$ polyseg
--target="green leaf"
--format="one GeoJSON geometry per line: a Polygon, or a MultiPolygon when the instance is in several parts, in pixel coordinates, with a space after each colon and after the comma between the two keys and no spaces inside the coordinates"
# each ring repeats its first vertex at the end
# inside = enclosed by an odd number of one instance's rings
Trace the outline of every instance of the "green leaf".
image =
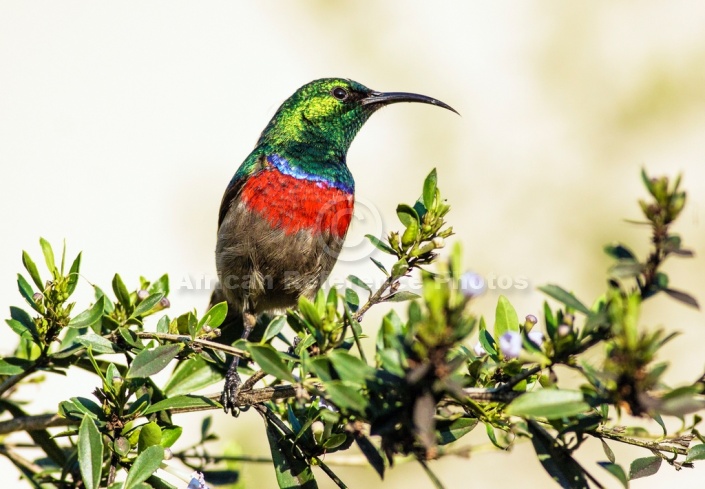
{"type": "Polygon", "coordinates": [[[328,359],[332,364],[341,380],[358,384],[364,387],[365,380],[374,378],[375,370],[360,359],[342,350],[337,349],[332,351],[328,354],[328,359]]]}
{"type": "Polygon", "coordinates": [[[45,259],[46,264],[49,271],[53,274],[56,269],[53,251],[50,244],[44,238],[40,238],[40,245],[42,249],[45,259]]]}
{"type": "Polygon", "coordinates": [[[161,438],[160,445],[166,448],[173,446],[172,445],[176,442],[183,432],[183,428],[180,426],[168,426],[161,429],[161,438]]]}
{"type": "Polygon", "coordinates": [[[347,280],[353,284],[357,286],[362,288],[371,293],[372,291],[369,285],[366,283],[361,279],[354,275],[348,275],[347,280]]]}
{"type": "Polygon", "coordinates": [[[699,309],[699,305],[696,299],[689,294],[685,292],[668,288],[663,289],[663,291],[672,298],[696,309],[699,309]]]}
{"type": "Polygon", "coordinates": [[[215,371],[201,356],[189,359],[178,364],[178,365],[164,387],[164,393],[169,397],[196,392],[201,389],[222,380],[222,375],[215,371]]]}
{"type": "Polygon", "coordinates": [[[113,278],[112,283],[112,288],[114,292],[116,297],[121,305],[129,312],[129,308],[131,307],[130,293],[128,292],[127,288],[124,283],[119,274],[116,273],[113,278]]]}
{"type": "Polygon", "coordinates": [[[271,320],[267,326],[264,334],[261,341],[262,344],[267,343],[278,335],[282,331],[284,327],[287,323],[286,316],[278,316],[271,320]]]}
{"type": "Polygon", "coordinates": [[[213,328],[219,327],[223,322],[227,316],[228,308],[227,302],[224,301],[217,304],[210,308],[198,323],[199,329],[204,326],[207,325],[213,328]]]}
{"type": "Polygon", "coordinates": [[[416,211],[410,206],[406,204],[398,204],[396,211],[397,215],[401,223],[406,227],[413,225],[417,225],[420,221],[419,217],[416,211]]]}
{"type": "Polygon", "coordinates": [[[248,349],[253,359],[262,370],[271,375],[279,379],[286,380],[293,383],[295,379],[280,357],[278,352],[275,349],[268,345],[249,344],[248,349]]]}
{"type": "Polygon", "coordinates": [[[409,264],[405,258],[402,258],[394,264],[391,269],[391,273],[393,278],[399,278],[405,275],[409,270],[409,264]]]}
{"type": "Polygon", "coordinates": [[[428,209],[432,209],[433,204],[436,193],[437,185],[437,172],[435,168],[434,168],[425,179],[423,187],[423,200],[424,206],[428,209]]]}
{"type": "Polygon", "coordinates": [[[24,372],[31,364],[30,362],[20,359],[11,357],[6,359],[11,361],[10,363],[4,359],[0,358],[0,375],[6,376],[10,376],[20,374],[24,372]]]}
{"type": "Polygon", "coordinates": [[[69,272],[67,284],[67,292],[70,296],[73,293],[77,285],[79,277],[81,258],[82,254],[80,252],[73,262],[69,272]]]}
{"type": "Polygon", "coordinates": [[[603,440],[601,439],[603,450],[611,463],[615,463],[616,458],[615,457],[614,453],[607,443],[603,440]]]}
{"type": "Polygon", "coordinates": [[[333,380],[324,383],[325,388],[329,398],[338,408],[345,410],[351,410],[357,412],[364,412],[367,405],[367,400],[360,390],[359,385],[338,380],[333,380]]]}
{"type": "Polygon", "coordinates": [[[402,302],[410,300],[414,300],[420,298],[418,294],[407,291],[400,291],[398,292],[386,297],[383,302],[402,302]]]}
{"type": "Polygon", "coordinates": [[[345,299],[351,311],[355,313],[359,307],[360,300],[358,295],[353,289],[347,288],[345,291],[345,299]]]}
{"type": "Polygon", "coordinates": [[[370,260],[383,272],[385,276],[389,276],[389,272],[386,269],[382,263],[375,259],[371,257],[370,256],[370,260]]]}
{"type": "Polygon", "coordinates": [[[591,315],[591,311],[571,293],[557,285],[549,284],[538,288],[538,289],[556,300],[577,311],[579,311],[587,315],[591,315]]]}
{"type": "Polygon", "coordinates": [[[571,456],[569,451],[562,446],[545,430],[535,422],[530,421],[528,425],[529,431],[532,436],[532,443],[542,465],[551,478],[564,488],[569,489],[589,489],[589,487],[582,468],[571,456]]]}
{"type": "Polygon", "coordinates": [[[685,462],[692,462],[697,460],[701,460],[705,459],[705,444],[699,444],[691,447],[688,452],[685,462]]]}
{"type": "Polygon", "coordinates": [[[589,406],[584,400],[583,394],[578,391],[551,389],[542,389],[523,394],[509,404],[506,410],[507,414],[518,416],[537,417],[544,417],[548,419],[555,419],[577,415],[589,410],[589,406]]]}
{"type": "Polygon", "coordinates": [[[636,261],[636,256],[630,249],[624,245],[620,243],[613,243],[604,246],[605,253],[614,258],[618,260],[627,260],[636,261]]]}
{"type": "Polygon", "coordinates": [[[161,429],[157,423],[153,422],[149,422],[141,427],[138,440],[138,453],[142,453],[148,447],[161,444],[162,434],[161,429]]]}
{"type": "Polygon", "coordinates": [[[33,298],[34,292],[31,286],[21,274],[18,274],[17,282],[20,293],[33,309],[41,314],[41,310],[33,298]]]}
{"type": "Polygon", "coordinates": [[[155,445],[144,450],[137,458],[130,469],[124,484],[123,489],[136,489],[139,484],[147,480],[158,469],[164,458],[164,448],[159,445],[155,445]]]}
{"type": "Polygon", "coordinates": [[[629,481],[623,468],[619,465],[612,462],[598,462],[598,466],[599,465],[619,480],[619,481],[625,489],[628,489],[629,485],[629,481]]]}
{"type": "Polygon", "coordinates": [[[36,265],[26,251],[22,251],[22,261],[25,268],[28,272],[30,276],[39,290],[43,290],[44,286],[37,268],[36,265]]]}
{"type": "Polygon", "coordinates": [[[496,312],[494,330],[494,334],[495,338],[499,338],[508,331],[512,331],[519,332],[520,326],[518,316],[515,309],[504,295],[500,295],[496,308],[496,312]]]}
{"type": "Polygon", "coordinates": [[[97,428],[93,419],[88,416],[84,416],[79,428],[78,445],[78,462],[84,485],[88,489],[99,489],[102,469],[103,455],[104,448],[102,436],[97,428]]]}
{"type": "Polygon", "coordinates": [[[152,376],[162,370],[180,351],[182,345],[176,344],[171,344],[167,345],[162,345],[150,350],[146,349],[141,351],[134,359],[126,376],[128,378],[143,378],[152,376]]]}
{"type": "Polygon", "coordinates": [[[11,328],[21,336],[25,335],[25,331],[28,331],[31,337],[37,342],[39,342],[39,334],[36,328],[36,325],[32,317],[25,311],[17,307],[11,306],[10,309],[12,319],[6,321],[11,328]],[[13,323],[10,321],[14,321],[20,325],[13,323]]]}
{"type": "Polygon", "coordinates": [[[366,234],[366,237],[376,248],[385,253],[393,255],[396,255],[396,253],[390,246],[383,242],[378,238],[370,234],[366,234]]]}
{"type": "Polygon", "coordinates": [[[662,463],[662,458],[658,456],[650,456],[648,457],[638,458],[631,463],[629,477],[630,480],[651,476],[657,473],[662,463]]]}
{"type": "Polygon", "coordinates": [[[105,304],[105,296],[101,296],[92,307],[82,312],[70,320],[67,327],[74,328],[78,328],[89,327],[98,322],[103,315],[105,304]]]}
{"type": "Polygon", "coordinates": [[[470,418],[462,417],[454,420],[444,419],[436,421],[437,439],[438,445],[444,445],[456,441],[471,431],[478,425],[478,418],[470,418]]]}
{"type": "Polygon", "coordinates": [[[149,312],[165,295],[161,293],[156,293],[150,295],[137,305],[130,318],[135,318],[139,316],[142,316],[149,312]]]}
{"type": "Polygon", "coordinates": [[[86,347],[91,347],[94,353],[117,353],[120,351],[116,345],[107,339],[90,331],[87,333],[76,338],[75,342],[86,347]]]}
{"type": "Polygon", "coordinates": [[[278,485],[282,489],[291,489],[295,488],[308,489],[317,489],[318,487],[311,468],[308,462],[302,457],[295,456],[296,448],[292,446],[292,441],[278,431],[271,423],[266,421],[266,430],[278,485]]]}
{"type": "Polygon", "coordinates": [[[143,415],[146,415],[157,412],[172,409],[210,408],[218,406],[218,403],[204,396],[184,395],[180,395],[170,398],[164,399],[152,405],[144,411],[143,415]]]}

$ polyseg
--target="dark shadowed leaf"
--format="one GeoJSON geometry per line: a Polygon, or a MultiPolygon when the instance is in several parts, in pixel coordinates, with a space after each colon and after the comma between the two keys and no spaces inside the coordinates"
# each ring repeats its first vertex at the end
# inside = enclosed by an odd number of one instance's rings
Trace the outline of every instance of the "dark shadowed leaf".
{"type": "Polygon", "coordinates": [[[382,263],[375,259],[370,257],[370,260],[387,276],[389,276],[389,272],[386,269],[382,263]]]}
{"type": "Polygon", "coordinates": [[[380,452],[372,443],[369,438],[363,435],[355,439],[357,445],[372,467],[382,479],[384,477],[385,465],[384,460],[380,452]]]}
{"type": "Polygon", "coordinates": [[[662,463],[662,458],[658,456],[650,456],[648,457],[638,458],[631,463],[629,477],[630,480],[651,476],[657,473],[662,463]]]}
{"type": "Polygon", "coordinates": [[[437,441],[439,445],[444,445],[456,441],[471,431],[478,425],[478,418],[468,418],[462,417],[454,420],[442,419],[436,421],[437,441]]]}
{"type": "Polygon", "coordinates": [[[141,351],[134,359],[126,376],[128,378],[140,378],[149,377],[159,372],[177,355],[181,348],[180,344],[171,344],[167,345],[162,345],[150,350],[146,349],[141,351]]]}
{"type": "Polygon", "coordinates": [[[629,248],[624,245],[620,243],[614,243],[603,246],[605,253],[614,258],[620,260],[636,260],[636,256],[629,248]]]}
{"type": "Polygon", "coordinates": [[[598,466],[599,465],[619,480],[619,481],[625,489],[628,489],[629,485],[629,481],[623,468],[619,465],[612,462],[598,462],[598,466]]]}
{"type": "Polygon", "coordinates": [[[568,451],[556,442],[554,438],[536,422],[531,421],[527,424],[532,437],[532,443],[542,465],[554,481],[556,481],[562,488],[569,489],[588,489],[589,487],[583,470],[577,462],[573,459],[568,451]]]}
{"type": "Polygon", "coordinates": [[[311,468],[303,458],[297,457],[292,452],[292,443],[280,433],[268,422],[266,430],[278,485],[280,489],[291,489],[295,488],[310,489],[317,489],[318,487],[311,468]]]}
{"type": "Polygon", "coordinates": [[[78,462],[84,485],[88,489],[99,489],[102,467],[103,452],[104,450],[102,436],[97,428],[93,419],[86,415],[83,419],[79,428],[78,445],[78,462]]]}
{"type": "Polygon", "coordinates": [[[601,440],[603,449],[608,459],[611,463],[615,463],[615,456],[612,450],[607,443],[603,440],[601,440]]]}
{"type": "Polygon", "coordinates": [[[662,290],[672,298],[692,307],[699,309],[699,305],[696,299],[690,295],[682,291],[677,290],[668,288],[662,290]]]}

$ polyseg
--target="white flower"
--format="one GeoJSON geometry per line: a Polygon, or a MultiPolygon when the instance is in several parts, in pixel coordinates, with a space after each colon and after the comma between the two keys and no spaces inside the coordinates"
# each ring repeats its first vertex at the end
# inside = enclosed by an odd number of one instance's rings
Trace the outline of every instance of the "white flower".
{"type": "Polygon", "coordinates": [[[533,330],[527,334],[528,338],[540,348],[542,347],[544,340],[544,336],[543,332],[535,330],[533,330]]]}
{"type": "Polygon", "coordinates": [[[506,359],[512,359],[518,357],[522,347],[522,338],[520,333],[515,331],[508,331],[499,338],[499,343],[500,349],[506,359]]]}
{"type": "Polygon", "coordinates": [[[486,351],[480,342],[478,342],[474,347],[474,349],[473,349],[476,356],[481,357],[479,356],[483,356],[487,353],[486,351]]]}
{"type": "Polygon", "coordinates": [[[478,296],[485,292],[487,287],[484,277],[475,272],[467,271],[460,276],[459,285],[461,291],[467,299],[478,296]]]}

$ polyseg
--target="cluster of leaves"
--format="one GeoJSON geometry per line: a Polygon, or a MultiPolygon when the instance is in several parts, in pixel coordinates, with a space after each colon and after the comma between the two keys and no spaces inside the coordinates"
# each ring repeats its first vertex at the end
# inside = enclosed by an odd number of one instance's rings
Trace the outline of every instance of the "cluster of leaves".
{"type": "MultiPolygon", "coordinates": [[[[628,480],[656,473],[663,461],[679,469],[705,457],[705,440],[697,429],[702,418],[685,416],[705,408],[702,381],[671,390],[661,382],[666,363],[656,363],[659,349],[673,336],[660,329],[649,331],[638,323],[642,301],[661,292],[696,307],[695,299],[670,287],[662,266],[667,256],[690,256],[670,229],[685,204],[685,193],[665,178],[643,178],[651,199],[640,204],[652,231],[652,250],[642,262],[624,243],[607,246],[604,250],[617,261],[610,271],[605,293],[589,306],[557,284],[540,288],[560,306],[544,303],[543,325],[530,314],[523,321],[506,297],[499,297],[493,327],[470,311],[475,290],[468,287],[459,246],[454,247],[448,260],[427,271],[452,231],[444,220],[450,208],[441,198],[435,170],[425,179],[422,196],[413,206],[402,204],[396,209],[404,231],[390,233],[384,241],[370,236],[371,243],[394,260],[390,267],[372,259],[386,279],[377,291],[358,277],[349,276],[350,287],[318,293],[313,302],[301,297],[297,308],[266,323],[257,342],[238,341],[232,346],[219,343],[219,328],[228,314],[225,302],[214,306],[200,318],[192,311],[172,319],[163,314],[148,332],[144,320],[169,307],[166,275],[152,283],[144,279],[130,292],[118,274],[112,280],[112,296],[94,286],[95,301],[75,316],[69,299],[79,283],[80,253],[68,271],[56,266],[51,246],[43,239],[40,243],[51,278],[44,282],[27,252],[22,261],[37,291],[19,274],[18,289],[34,313],[13,307],[7,324],[19,337],[16,352],[0,361],[0,410],[12,418],[0,422],[0,435],[25,429],[46,456],[29,463],[7,436],[0,441],[0,453],[8,458],[33,486],[141,488],[174,487],[160,471],[173,471],[169,458],[203,471],[209,484],[234,482],[238,475],[227,469],[213,470],[209,463],[233,459],[207,454],[205,444],[215,439],[206,420],[200,441],[180,451],[171,451],[182,432],[175,416],[179,412],[220,408],[217,393],[205,397],[191,394],[222,380],[229,354],[250,359],[252,376],[242,387],[237,401],[244,408],[252,405],[263,418],[279,487],[317,487],[311,466],[319,466],[340,487],[346,486],[323,460],[323,455],[346,451],[355,444],[380,476],[401,456],[418,460],[438,487],[442,485],[426,462],[447,454],[472,450],[451,445],[481,425],[490,443],[503,450],[523,440],[531,442],[545,471],[564,488],[602,486],[572,455],[589,438],[601,439],[607,459],[598,464],[628,487],[628,480]],[[17,398],[18,385],[37,372],[68,374],[78,368],[96,375],[92,395],[62,400],[55,415],[30,416],[17,398]],[[363,345],[368,337],[360,324],[367,310],[385,302],[410,301],[404,319],[392,309],[384,315],[374,343],[374,358],[367,358],[363,345]],[[654,418],[663,428],[663,435],[655,442],[644,429],[615,425],[613,415],[654,418]],[[607,441],[639,446],[652,454],[633,461],[628,472],[618,463],[607,441]],[[402,289],[404,278],[416,270],[422,275],[420,295],[402,289]],[[669,434],[661,416],[675,416],[685,420],[677,432],[669,434]],[[561,378],[565,366],[583,379],[579,388],[561,378]],[[162,386],[152,377],[173,363],[177,364],[162,386]],[[601,362],[587,361],[585,353],[592,348],[604,352],[601,362]],[[49,426],[63,426],[63,432],[49,434],[49,426]],[[287,324],[296,336],[286,337],[287,324]],[[468,340],[476,332],[474,348],[468,340]]],[[[203,483],[185,476],[193,488],[203,483]]]]}

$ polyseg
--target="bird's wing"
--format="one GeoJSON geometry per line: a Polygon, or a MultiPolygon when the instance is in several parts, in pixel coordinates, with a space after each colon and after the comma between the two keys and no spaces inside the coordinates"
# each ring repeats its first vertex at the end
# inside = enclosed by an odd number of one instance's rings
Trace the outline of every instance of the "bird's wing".
{"type": "Polygon", "coordinates": [[[256,155],[252,154],[248,158],[238,170],[228,186],[222,198],[219,213],[218,227],[220,227],[228,211],[233,203],[239,195],[247,179],[263,170],[267,165],[266,154],[256,155]]]}

